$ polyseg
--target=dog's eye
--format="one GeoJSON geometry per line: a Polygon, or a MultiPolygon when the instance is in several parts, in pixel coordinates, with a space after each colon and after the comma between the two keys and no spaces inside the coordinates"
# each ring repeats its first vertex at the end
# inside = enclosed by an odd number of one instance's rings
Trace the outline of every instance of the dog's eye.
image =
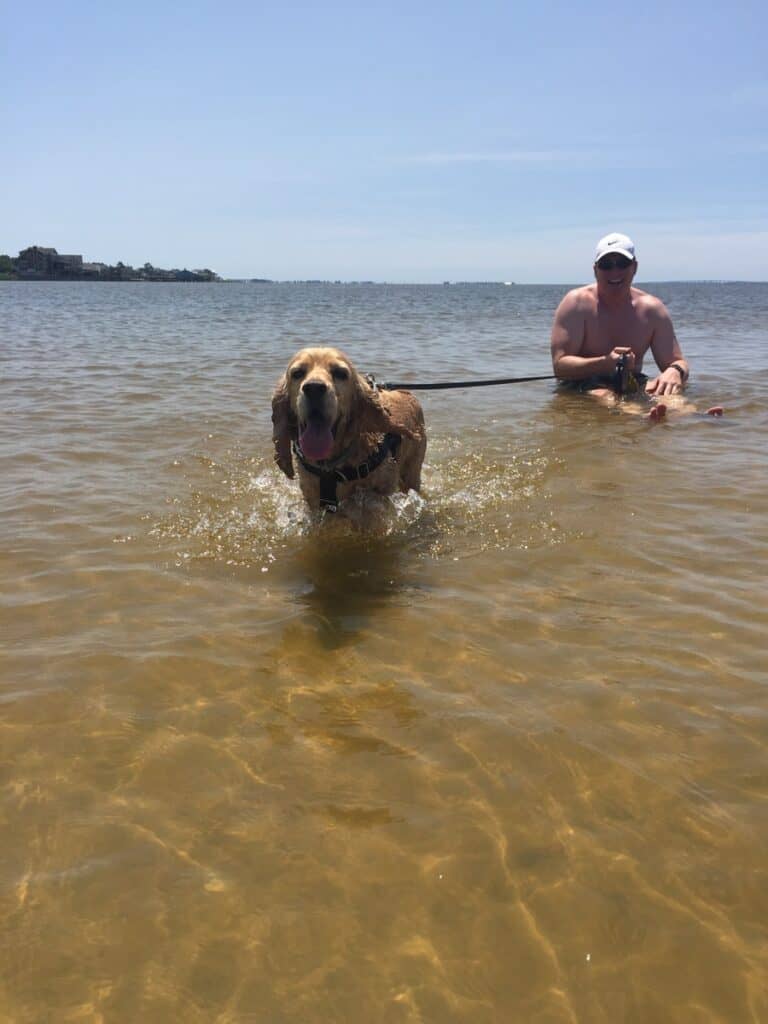
{"type": "Polygon", "coordinates": [[[297,367],[292,370],[290,375],[293,380],[301,380],[306,374],[305,368],[301,367],[297,367]]]}
{"type": "Polygon", "coordinates": [[[334,379],[342,381],[349,379],[349,371],[345,367],[337,366],[332,369],[331,373],[334,379]]]}

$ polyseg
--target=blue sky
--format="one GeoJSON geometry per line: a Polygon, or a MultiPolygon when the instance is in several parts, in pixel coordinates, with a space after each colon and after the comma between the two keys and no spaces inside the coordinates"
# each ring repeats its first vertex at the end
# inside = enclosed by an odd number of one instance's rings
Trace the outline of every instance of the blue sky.
{"type": "Polygon", "coordinates": [[[484,280],[571,283],[589,279],[594,242],[610,229],[628,232],[637,243],[641,279],[768,279],[768,17],[764,2],[656,4],[496,2],[352,4],[245,3],[152,5],[140,1],[125,5],[44,3],[6,8],[0,51],[4,72],[0,132],[6,176],[0,207],[0,253],[37,243],[105,262],[212,268],[224,276],[405,281],[484,280]]]}

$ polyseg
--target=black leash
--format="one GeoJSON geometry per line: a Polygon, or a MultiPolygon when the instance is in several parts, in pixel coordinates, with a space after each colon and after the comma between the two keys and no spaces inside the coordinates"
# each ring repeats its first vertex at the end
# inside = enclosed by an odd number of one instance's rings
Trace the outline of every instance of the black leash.
{"type": "Polygon", "coordinates": [[[637,380],[629,367],[629,358],[627,354],[623,352],[620,356],[617,362],[611,378],[611,386],[618,396],[630,395],[638,392],[639,388],[637,380]]]}
{"type": "Polygon", "coordinates": [[[401,382],[377,382],[370,374],[367,379],[373,386],[383,390],[426,390],[449,389],[490,386],[556,379],[555,375],[532,376],[455,382],[419,383],[401,382]]]}

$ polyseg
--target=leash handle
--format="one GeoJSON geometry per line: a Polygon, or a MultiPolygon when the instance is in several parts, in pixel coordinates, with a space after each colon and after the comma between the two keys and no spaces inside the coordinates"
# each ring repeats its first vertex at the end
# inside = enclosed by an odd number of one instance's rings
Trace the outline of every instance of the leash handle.
{"type": "Polygon", "coordinates": [[[624,352],[618,359],[614,369],[612,385],[615,392],[621,396],[627,391],[628,377],[629,373],[628,364],[628,355],[624,352]]]}

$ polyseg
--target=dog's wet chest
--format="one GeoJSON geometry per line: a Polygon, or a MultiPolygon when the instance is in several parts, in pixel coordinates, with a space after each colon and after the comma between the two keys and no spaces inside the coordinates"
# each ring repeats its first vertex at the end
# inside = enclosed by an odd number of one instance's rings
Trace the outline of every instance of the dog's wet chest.
{"type": "MultiPolygon", "coordinates": [[[[340,502],[359,489],[384,495],[392,494],[399,489],[399,467],[391,455],[366,478],[346,482],[342,481],[335,481],[335,499],[340,502]]],[[[302,493],[307,501],[315,507],[319,506],[323,485],[322,478],[309,472],[299,465],[299,480],[302,493]]],[[[325,490],[329,486],[326,481],[325,490]]]]}

